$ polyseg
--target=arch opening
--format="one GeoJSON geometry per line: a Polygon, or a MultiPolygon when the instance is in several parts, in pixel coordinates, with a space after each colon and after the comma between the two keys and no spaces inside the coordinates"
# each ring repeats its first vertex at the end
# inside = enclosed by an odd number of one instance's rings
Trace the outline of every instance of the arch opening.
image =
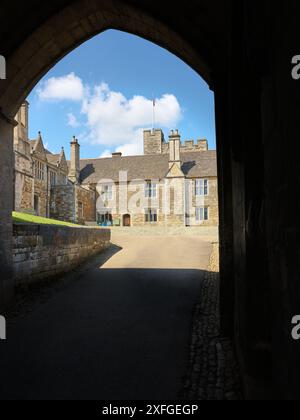
{"type": "MultiPolygon", "coordinates": [[[[9,141],[12,137],[13,116],[29,93],[38,82],[49,70],[55,64],[63,57],[85,41],[109,28],[113,28],[137,35],[149,40],[167,49],[186,62],[211,85],[213,84],[213,59],[209,64],[209,60],[203,59],[199,49],[194,49],[191,44],[156,19],[131,7],[124,8],[116,2],[105,1],[97,2],[78,1],[68,6],[58,15],[53,15],[35,30],[8,58],[8,69],[10,76],[8,80],[0,86],[0,106],[3,123],[0,131],[0,135],[9,141]]],[[[148,212],[151,222],[158,220],[159,215],[148,212]]],[[[8,226],[10,215],[5,208],[3,214],[8,226]]],[[[11,257],[7,251],[7,272],[9,273],[11,257]]],[[[204,211],[199,212],[199,218],[205,218],[208,212],[204,211]]],[[[11,226],[6,232],[9,243],[11,234],[11,226]]],[[[7,156],[12,156],[11,146],[9,146],[7,156]]],[[[216,47],[214,55],[218,56],[218,48],[216,47]]],[[[12,175],[11,170],[6,170],[8,174],[12,175]]],[[[8,160],[8,167],[12,162],[8,160]]],[[[214,45],[214,41],[210,42],[214,45]]]]}

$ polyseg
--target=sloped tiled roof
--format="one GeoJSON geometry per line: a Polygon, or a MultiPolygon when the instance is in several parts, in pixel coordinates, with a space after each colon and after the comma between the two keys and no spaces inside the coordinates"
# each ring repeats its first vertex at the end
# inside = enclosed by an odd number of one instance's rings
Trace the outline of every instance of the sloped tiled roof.
{"type": "MultiPolygon", "coordinates": [[[[90,183],[95,184],[104,179],[109,179],[115,181],[119,181],[119,171],[127,171],[128,175],[128,181],[143,179],[161,179],[165,178],[169,170],[169,154],[152,155],[125,157],[118,157],[98,159],[87,159],[81,160],[81,182],[84,184],[90,183]]],[[[181,157],[182,161],[182,170],[187,178],[217,177],[217,162],[216,151],[209,151],[205,152],[200,152],[182,153],[181,157]]]]}

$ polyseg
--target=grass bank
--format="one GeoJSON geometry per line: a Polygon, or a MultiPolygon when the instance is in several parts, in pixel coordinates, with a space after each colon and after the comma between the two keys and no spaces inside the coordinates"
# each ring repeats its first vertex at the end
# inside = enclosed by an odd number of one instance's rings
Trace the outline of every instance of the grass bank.
{"type": "Polygon", "coordinates": [[[41,217],[36,216],[29,214],[14,212],[13,213],[13,223],[26,223],[39,224],[54,225],[58,225],[72,227],[78,227],[79,225],[74,224],[60,221],[52,219],[41,217]]]}

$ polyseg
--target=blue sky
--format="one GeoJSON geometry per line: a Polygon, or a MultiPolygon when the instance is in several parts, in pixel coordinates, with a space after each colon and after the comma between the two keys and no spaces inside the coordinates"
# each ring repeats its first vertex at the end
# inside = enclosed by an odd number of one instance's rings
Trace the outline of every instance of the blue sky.
{"type": "Polygon", "coordinates": [[[30,138],[36,138],[38,131],[42,131],[44,142],[51,151],[56,152],[63,146],[69,156],[69,142],[74,134],[79,138],[81,145],[81,157],[92,158],[108,155],[116,150],[128,154],[137,154],[142,152],[142,130],[152,126],[152,109],[153,97],[156,97],[156,128],[163,128],[166,138],[171,129],[179,128],[183,140],[204,138],[208,139],[210,148],[215,148],[214,98],[206,83],[188,66],[174,55],[152,43],[123,32],[109,30],[92,39],[75,50],[54,67],[41,81],[32,92],[28,99],[30,103],[30,138]]]}

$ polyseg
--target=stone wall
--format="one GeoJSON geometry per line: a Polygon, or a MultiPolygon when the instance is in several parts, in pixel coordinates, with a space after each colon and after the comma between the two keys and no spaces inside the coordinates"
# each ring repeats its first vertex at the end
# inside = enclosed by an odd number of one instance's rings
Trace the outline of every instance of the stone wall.
{"type": "MultiPolygon", "coordinates": [[[[18,211],[33,212],[34,205],[33,200],[34,195],[33,162],[30,156],[30,147],[28,142],[23,141],[21,136],[25,136],[26,131],[23,125],[19,124],[14,131],[15,138],[14,139],[14,187],[15,191],[14,204],[14,210],[18,211]]],[[[16,118],[21,119],[20,112],[19,112],[16,118]]]]}
{"type": "Polygon", "coordinates": [[[95,191],[75,184],[70,184],[68,185],[52,187],[51,192],[50,217],[59,220],[76,223],[83,224],[86,222],[95,222],[96,220],[95,191]]]}
{"type": "Polygon", "coordinates": [[[15,190],[15,197],[14,210],[22,212],[22,211],[29,212],[27,211],[33,212],[33,201],[34,181],[32,176],[32,172],[31,168],[32,164],[30,160],[25,156],[23,156],[19,153],[15,153],[15,190]]]}
{"type": "Polygon", "coordinates": [[[89,228],[72,228],[59,226],[18,224],[13,226],[13,258],[15,285],[17,287],[24,286],[53,277],[58,276],[74,268],[82,263],[90,257],[108,248],[110,244],[111,231],[89,228]]]}
{"type": "Polygon", "coordinates": [[[34,186],[34,195],[38,197],[38,211],[36,211],[37,215],[43,217],[48,217],[48,208],[49,192],[47,184],[47,180],[43,181],[41,180],[35,179],[34,186]]]}
{"type": "Polygon", "coordinates": [[[79,185],[75,186],[76,192],[76,222],[81,224],[85,224],[85,222],[96,222],[96,209],[95,202],[96,192],[87,188],[84,188],[79,185]]]}
{"type": "Polygon", "coordinates": [[[10,303],[13,297],[14,291],[12,277],[12,255],[11,251],[12,247],[12,224],[13,196],[13,144],[12,140],[13,136],[13,124],[3,118],[0,110],[0,195],[1,199],[0,212],[0,262],[1,266],[0,285],[0,311],[10,303]]]}
{"type": "Polygon", "coordinates": [[[148,131],[144,131],[144,154],[147,155],[152,155],[161,154],[162,152],[162,148],[165,143],[164,142],[164,135],[162,131],[163,130],[146,130],[148,131]]]}
{"type": "Polygon", "coordinates": [[[54,219],[63,221],[72,222],[76,222],[75,207],[75,185],[67,185],[65,186],[61,186],[51,187],[51,192],[50,217],[54,219]]]}

